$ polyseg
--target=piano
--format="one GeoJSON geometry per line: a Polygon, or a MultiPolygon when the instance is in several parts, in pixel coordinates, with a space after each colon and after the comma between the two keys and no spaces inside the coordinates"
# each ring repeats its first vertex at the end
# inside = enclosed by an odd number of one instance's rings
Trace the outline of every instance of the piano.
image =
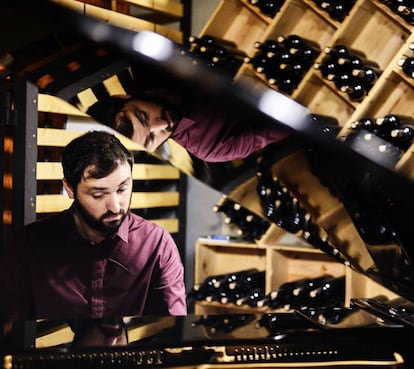
{"type": "MultiPolygon", "coordinates": [[[[337,195],[351,215],[356,231],[360,233],[363,241],[355,246],[372,256],[373,265],[362,265],[353,244],[347,243],[346,235],[341,234],[333,246],[346,256],[355,269],[392,291],[401,298],[396,301],[380,301],[369,298],[352,299],[350,307],[318,307],[287,312],[234,314],[190,315],[183,317],[122,317],[110,320],[54,321],[45,320],[4,323],[1,339],[1,364],[3,369],[86,368],[296,368],[364,368],[373,367],[396,368],[412,368],[414,364],[412,345],[414,333],[414,257],[412,223],[414,216],[414,182],[394,169],[395,154],[378,155],[376,149],[380,143],[374,139],[368,144],[360,134],[338,134],[327,129],[328,123],[288,97],[273,90],[241,83],[232,83],[226,78],[180,57],[177,45],[151,32],[133,32],[98,21],[48,2],[42,3],[52,15],[70,25],[75,31],[93,43],[116,45],[116,52],[134,63],[147,67],[154,73],[160,71],[187,89],[198,92],[201,97],[220,98],[233,106],[292,129],[301,143],[307,144],[309,158],[319,163],[317,174],[337,195]],[[371,233],[367,236],[358,216],[362,211],[371,221],[393,226],[393,241],[384,245],[379,242],[380,234],[371,233]],[[164,53],[152,54],[145,48],[146,42],[159,41],[164,53]]],[[[213,178],[212,186],[226,193],[230,193],[253,174],[254,169],[247,164],[242,172],[231,172],[228,179],[224,174],[213,178]]],[[[272,154],[275,162],[297,148],[297,143],[272,154]]],[[[70,84],[60,86],[61,97],[71,93],[70,84]]]]}

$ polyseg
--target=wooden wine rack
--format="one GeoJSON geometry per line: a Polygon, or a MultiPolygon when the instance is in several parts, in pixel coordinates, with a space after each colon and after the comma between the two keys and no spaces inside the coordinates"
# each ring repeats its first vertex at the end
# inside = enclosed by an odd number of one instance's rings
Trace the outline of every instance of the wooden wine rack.
{"type": "MultiPolygon", "coordinates": [[[[275,17],[271,18],[264,15],[246,0],[222,0],[199,35],[210,35],[233,41],[249,56],[253,57],[256,51],[254,42],[295,34],[320,45],[321,52],[315,62],[320,62],[326,55],[325,48],[340,44],[365,54],[367,60],[375,62],[383,72],[361,102],[351,101],[344,93],[336,89],[333,82],[324,79],[317,68],[311,67],[291,95],[293,99],[305,106],[313,113],[335,117],[342,128],[340,133],[345,132],[351,123],[363,117],[379,117],[391,113],[414,116],[414,80],[404,75],[397,63],[400,58],[414,55],[408,44],[414,41],[414,28],[378,0],[357,0],[349,13],[342,22],[335,21],[311,0],[286,0],[275,17]]],[[[266,270],[266,292],[297,276],[298,270],[307,276],[315,276],[315,270],[308,270],[308,265],[312,265],[315,250],[310,251],[299,247],[286,252],[280,242],[286,232],[273,225],[255,245],[223,243],[214,245],[201,238],[196,247],[195,283],[199,282],[209,274],[231,271],[232,260],[237,260],[237,266],[253,265],[266,270]],[[295,265],[301,265],[294,273],[295,265]]],[[[272,167],[273,172],[312,216],[313,221],[321,227],[349,259],[355,258],[364,270],[372,264],[372,260],[342,203],[314,176],[304,155],[299,151],[287,156],[272,167]]],[[[346,275],[346,301],[353,297],[369,297],[381,294],[391,297],[396,296],[357,271],[331,261],[319,260],[318,266],[323,269],[335,268],[336,273],[340,271],[346,275]]],[[[263,215],[255,188],[257,183],[256,178],[251,178],[226,195],[231,199],[247,206],[256,213],[263,215]]],[[[243,63],[233,80],[240,81],[246,80],[253,85],[267,85],[263,78],[257,75],[250,64],[243,63]]],[[[403,155],[396,165],[396,169],[407,177],[414,179],[413,144],[403,155]]],[[[196,311],[217,313],[229,308],[214,304],[202,302],[196,304],[196,311]]]]}
{"type": "MultiPolygon", "coordinates": [[[[413,52],[408,48],[409,42],[414,42],[413,27],[389,9],[378,0],[357,0],[348,15],[342,23],[333,20],[310,0],[286,0],[280,10],[273,19],[263,15],[245,0],[222,0],[200,34],[208,34],[233,41],[250,56],[255,54],[254,42],[294,34],[319,44],[322,50],[316,62],[321,61],[326,54],[324,48],[342,43],[351,49],[365,53],[366,59],[377,63],[383,72],[362,102],[352,102],[341,92],[335,89],[333,83],[321,77],[320,72],[313,67],[309,70],[290,97],[307,107],[312,113],[336,117],[341,127],[346,127],[349,123],[366,116],[376,117],[391,113],[414,116],[413,95],[414,80],[404,76],[396,62],[403,56],[410,56],[413,52]]],[[[247,79],[251,82],[259,84],[265,83],[254,71],[249,64],[244,62],[234,79],[239,80],[247,79]]],[[[414,177],[414,163],[407,163],[407,157],[411,157],[412,147],[402,159],[402,164],[398,163],[397,168],[404,167],[407,174],[414,177]]]]}
{"type": "MultiPolygon", "coordinates": [[[[251,268],[265,271],[265,290],[266,294],[278,288],[281,284],[303,278],[314,278],[325,274],[329,274],[335,277],[344,276],[346,281],[345,306],[349,306],[350,298],[373,297],[382,295],[391,299],[397,297],[394,293],[384,288],[378,284],[348,267],[339,263],[324,253],[299,242],[290,244],[286,243],[272,244],[257,244],[246,242],[224,241],[205,238],[199,238],[195,246],[195,284],[201,283],[209,276],[235,272],[251,268]]],[[[255,313],[273,312],[274,311],[283,312],[287,311],[283,309],[273,310],[266,306],[262,307],[251,307],[247,305],[239,306],[233,303],[223,304],[219,302],[209,302],[204,301],[196,301],[194,309],[195,314],[255,313]]]]}
{"type": "Polygon", "coordinates": [[[65,7],[79,12],[96,19],[102,20],[110,24],[137,31],[147,30],[156,32],[180,44],[183,40],[183,31],[170,26],[169,23],[174,22],[180,22],[184,21],[184,5],[178,1],[172,0],[94,0],[81,1],[75,0],[50,0],[65,7]],[[135,15],[134,9],[137,10],[135,15]]]}

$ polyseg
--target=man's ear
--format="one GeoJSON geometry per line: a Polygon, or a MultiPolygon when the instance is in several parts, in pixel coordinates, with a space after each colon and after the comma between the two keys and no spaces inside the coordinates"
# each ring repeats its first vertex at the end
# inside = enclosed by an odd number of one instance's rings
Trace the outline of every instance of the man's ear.
{"type": "Polygon", "coordinates": [[[63,178],[62,182],[65,190],[67,193],[69,197],[69,198],[73,199],[74,197],[74,191],[71,185],[67,182],[65,178],[63,178]]]}

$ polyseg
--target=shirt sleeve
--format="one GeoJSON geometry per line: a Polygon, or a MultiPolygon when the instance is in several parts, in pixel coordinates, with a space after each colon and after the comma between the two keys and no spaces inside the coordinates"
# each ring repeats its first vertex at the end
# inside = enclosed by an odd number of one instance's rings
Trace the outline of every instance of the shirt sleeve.
{"type": "Polygon", "coordinates": [[[181,316],[187,314],[186,296],[184,280],[184,269],[180,254],[174,241],[169,234],[164,233],[163,245],[162,250],[159,255],[158,270],[153,276],[148,297],[144,311],[144,315],[166,315],[181,316]]]}
{"type": "Polygon", "coordinates": [[[242,113],[229,110],[214,105],[206,106],[195,106],[179,123],[177,128],[172,137],[176,142],[185,148],[191,153],[200,159],[209,162],[222,162],[237,159],[242,159],[272,143],[278,142],[284,139],[290,135],[290,130],[276,122],[272,122],[249,112],[242,113]]]}

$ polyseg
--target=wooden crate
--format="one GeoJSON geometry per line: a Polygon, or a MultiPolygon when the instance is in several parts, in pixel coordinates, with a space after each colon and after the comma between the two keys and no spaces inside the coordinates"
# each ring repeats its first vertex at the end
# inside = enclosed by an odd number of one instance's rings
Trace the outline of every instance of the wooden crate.
{"type": "Polygon", "coordinates": [[[308,74],[302,81],[298,89],[292,94],[292,98],[308,108],[312,113],[336,117],[340,125],[345,125],[352,115],[356,108],[353,103],[348,100],[343,93],[338,92],[332,83],[321,78],[318,72],[311,70],[308,74]]]}
{"type": "Polygon", "coordinates": [[[348,17],[346,17],[343,23],[326,46],[332,46],[336,44],[343,44],[354,50],[362,52],[368,60],[375,61],[383,71],[387,67],[395,55],[407,40],[411,33],[410,29],[403,23],[390,15],[390,11],[386,11],[381,7],[377,7],[378,1],[363,1],[359,0],[355,4],[348,17]]]}
{"type": "MultiPolygon", "coordinates": [[[[345,267],[321,252],[306,245],[258,245],[254,243],[213,240],[205,238],[200,238],[196,241],[194,279],[196,284],[204,281],[208,276],[217,275],[253,268],[266,271],[266,294],[278,288],[283,283],[306,277],[316,277],[326,273],[335,276],[341,276],[345,274],[345,267]]],[[[234,304],[223,304],[216,302],[196,301],[195,308],[195,314],[215,314],[249,312],[257,313],[271,311],[267,306],[262,307],[238,306],[234,304]]]]}
{"type": "Polygon", "coordinates": [[[209,20],[201,32],[201,35],[210,35],[230,40],[236,43],[239,49],[249,53],[253,48],[254,42],[260,40],[262,35],[268,27],[269,22],[261,16],[255,10],[239,0],[222,0],[209,20]]]}
{"type": "Polygon", "coordinates": [[[315,7],[301,0],[292,0],[290,1],[286,1],[281,9],[272,21],[263,36],[263,39],[274,39],[280,36],[285,36],[293,34],[315,42],[323,47],[330,41],[337,30],[337,25],[331,22],[331,20],[314,9],[315,7]]]}

